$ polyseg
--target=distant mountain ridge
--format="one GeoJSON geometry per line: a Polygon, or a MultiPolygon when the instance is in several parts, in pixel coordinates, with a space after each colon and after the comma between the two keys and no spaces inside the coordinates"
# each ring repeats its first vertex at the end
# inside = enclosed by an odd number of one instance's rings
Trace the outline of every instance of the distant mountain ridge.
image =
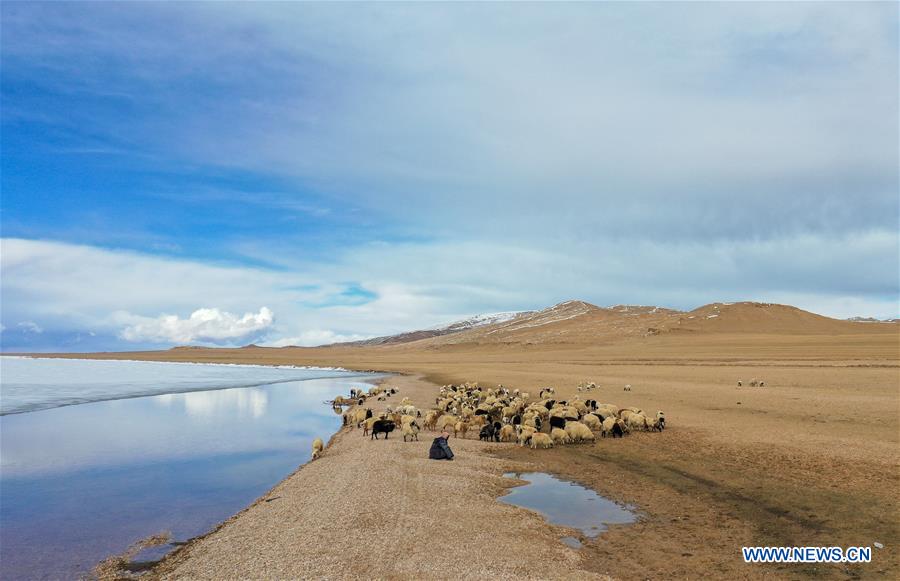
{"type": "Polygon", "coordinates": [[[461,332],[481,326],[497,324],[512,320],[520,316],[528,315],[534,311],[510,311],[497,313],[474,315],[465,319],[459,320],[440,327],[410,331],[397,334],[356,341],[339,343],[334,345],[360,346],[373,345],[383,345],[404,343],[461,332]]]}
{"type": "MultiPolygon", "coordinates": [[[[763,333],[822,334],[852,331],[858,325],[874,322],[866,319],[844,320],[830,318],[787,305],[756,302],[712,303],[687,312],[657,306],[623,305],[601,307],[579,300],[569,300],[541,310],[509,312],[477,315],[439,327],[412,331],[360,341],[334,344],[337,346],[382,346],[414,343],[423,345],[500,344],[591,343],[608,342],[630,337],[642,337],[673,333],[763,333]]],[[[896,324],[896,320],[883,322],[896,324]]]]}

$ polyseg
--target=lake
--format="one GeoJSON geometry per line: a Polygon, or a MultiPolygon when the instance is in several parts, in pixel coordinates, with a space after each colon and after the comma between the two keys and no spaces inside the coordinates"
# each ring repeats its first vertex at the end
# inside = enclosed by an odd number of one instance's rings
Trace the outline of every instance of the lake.
{"type": "Polygon", "coordinates": [[[0,358],[0,504],[0,576],[4,579],[72,579],[89,572],[101,558],[124,551],[133,541],[167,530],[179,542],[201,534],[245,507],[310,458],[312,440],[317,436],[326,441],[340,426],[341,418],[324,402],[355,387],[368,387],[379,376],[336,370],[282,367],[10,358],[0,358]]]}

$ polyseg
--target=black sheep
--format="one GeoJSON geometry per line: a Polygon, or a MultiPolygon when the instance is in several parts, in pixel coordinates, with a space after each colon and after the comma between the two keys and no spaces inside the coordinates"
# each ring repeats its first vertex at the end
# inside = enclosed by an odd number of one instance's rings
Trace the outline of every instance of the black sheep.
{"type": "Polygon", "coordinates": [[[381,433],[385,433],[385,439],[388,439],[388,434],[395,429],[395,423],[390,420],[376,420],[373,424],[372,429],[372,433],[371,438],[377,440],[377,434],[381,433]]]}
{"type": "Polygon", "coordinates": [[[620,438],[624,436],[624,433],[621,424],[617,421],[613,426],[611,431],[612,435],[612,437],[620,437],[620,438]]]}
{"type": "Polygon", "coordinates": [[[565,429],[566,419],[562,417],[552,416],[550,418],[550,429],[556,428],[565,429]]]}
{"type": "Polygon", "coordinates": [[[482,427],[480,431],[479,440],[487,441],[491,441],[495,436],[495,430],[493,425],[489,424],[482,427]]]}

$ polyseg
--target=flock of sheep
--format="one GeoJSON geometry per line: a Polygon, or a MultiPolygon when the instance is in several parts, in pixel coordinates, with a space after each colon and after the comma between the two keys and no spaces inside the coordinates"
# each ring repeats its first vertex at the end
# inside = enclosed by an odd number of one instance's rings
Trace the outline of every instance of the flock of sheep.
{"type": "MultiPolygon", "coordinates": [[[[766,387],[765,381],[754,378],[747,384],[751,387],[766,387]]],[[[737,383],[737,387],[743,387],[743,381],[738,379],[737,383]]]]}
{"type": "MultiPolygon", "coordinates": [[[[541,389],[537,398],[517,389],[509,390],[501,385],[494,389],[483,389],[476,383],[442,386],[432,409],[423,412],[411,404],[409,398],[403,398],[396,408],[389,408],[377,415],[364,406],[366,400],[373,397],[382,401],[399,392],[396,388],[373,387],[367,391],[352,389],[349,399],[339,395],[333,402],[333,406],[355,406],[342,414],[344,425],[363,429],[363,434],[375,439],[382,433],[386,437],[398,427],[405,441],[417,440],[420,430],[446,430],[463,439],[471,431],[478,432],[480,441],[513,442],[536,449],[581,442],[594,442],[597,433],[602,437],[621,437],[634,431],[662,431],[665,427],[665,414],[660,410],[652,417],[636,407],[622,408],[577,395],[569,400],[558,400],[553,387],[541,389]]],[[[578,392],[589,392],[598,388],[593,382],[578,385],[578,392]]],[[[322,452],[314,447],[314,458],[322,452]]]]}

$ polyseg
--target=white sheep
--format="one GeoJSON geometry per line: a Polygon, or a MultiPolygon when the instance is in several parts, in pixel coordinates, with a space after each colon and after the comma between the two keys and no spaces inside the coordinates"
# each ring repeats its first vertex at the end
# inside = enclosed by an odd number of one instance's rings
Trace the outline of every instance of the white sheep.
{"type": "Polygon", "coordinates": [[[355,409],[348,413],[347,418],[347,423],[352,427],[359,427],[360,424],[367,419],[366,417],[368,414],[369,410],[360,407],[355,409]]]}
{"type": "Polygon", "coordinates": [[[573,442],[590,441],[594,441],[595,437],[589,428],[584,424],[580,422],[570,422],[572,421],[566,423],[565,432],[573,442]]]}
{"type": "Polygon", "coordinates": [[[552,428],[550,434],[551,440],[552,438],[554,444],[557,445],[567,444],[571,441],[566,431],[560,428],[552,428]]]}
{"type": "Polygon", "coordinates": [[[501,427],[500,434],[500,438],[501,442],[513,442],[516,437],[516,433],[515,428],[511,425],[505,425],[501,427]]]}
{"type": "Polygon", "coordinates": [[[649,426],[647,418],[643,414],[633,413],[623,417],[625,422],[629,429],[642,430],[646,430],[649,426]]]}
{"type": "Polygon", "coordinates": [[[401,429],[401,433],[403,437],[404,442],[406,442],[408,436],[411,442],[414,438],[418,442],[418,434],[420,430],[418,424],[414,421],[407,423],[402,425],[401,429]]]}
{"type": "Polygon", "coordinates": [[[599,413],[604,417],[613,416],[618,416],[619,409],[617,406],[610,404],[598,404],[596,412],[599,413]]]}
{"type": "Polygon", "coordinates": [[[597,432],[601,431],[602,424],[599,418],[595,415],[591,413],[587,413],[581,418],[581,422],[587,426],[590,430],[597,432]]]}
{"type": "Polygon", "coordinates": [[[534,434],[538,432],[533,427],[527,426],[520,426],[518,432],[518,442],[520,446],[523,446],[530,443],[534,434]]]}
{"type": "Polygon", "coordinates": [[[451,414],[442,416],[438,421],[438,425],[443,429],[452,428],[460,419],[451,414]]]}
{"type": "Polygon", "coordinates": [[[570,407],[578,411],[579,414],[587,413],[588,409],[586,404],[579,400],[574,400],[570,402],[570,407]]]}
{"type": "Polygon", "coordinates": [[[318,437],[313,440],[312,445],[312,459],[314,460],[320,457],[324,449],[324,444],[321,438],[318,437]]]}

